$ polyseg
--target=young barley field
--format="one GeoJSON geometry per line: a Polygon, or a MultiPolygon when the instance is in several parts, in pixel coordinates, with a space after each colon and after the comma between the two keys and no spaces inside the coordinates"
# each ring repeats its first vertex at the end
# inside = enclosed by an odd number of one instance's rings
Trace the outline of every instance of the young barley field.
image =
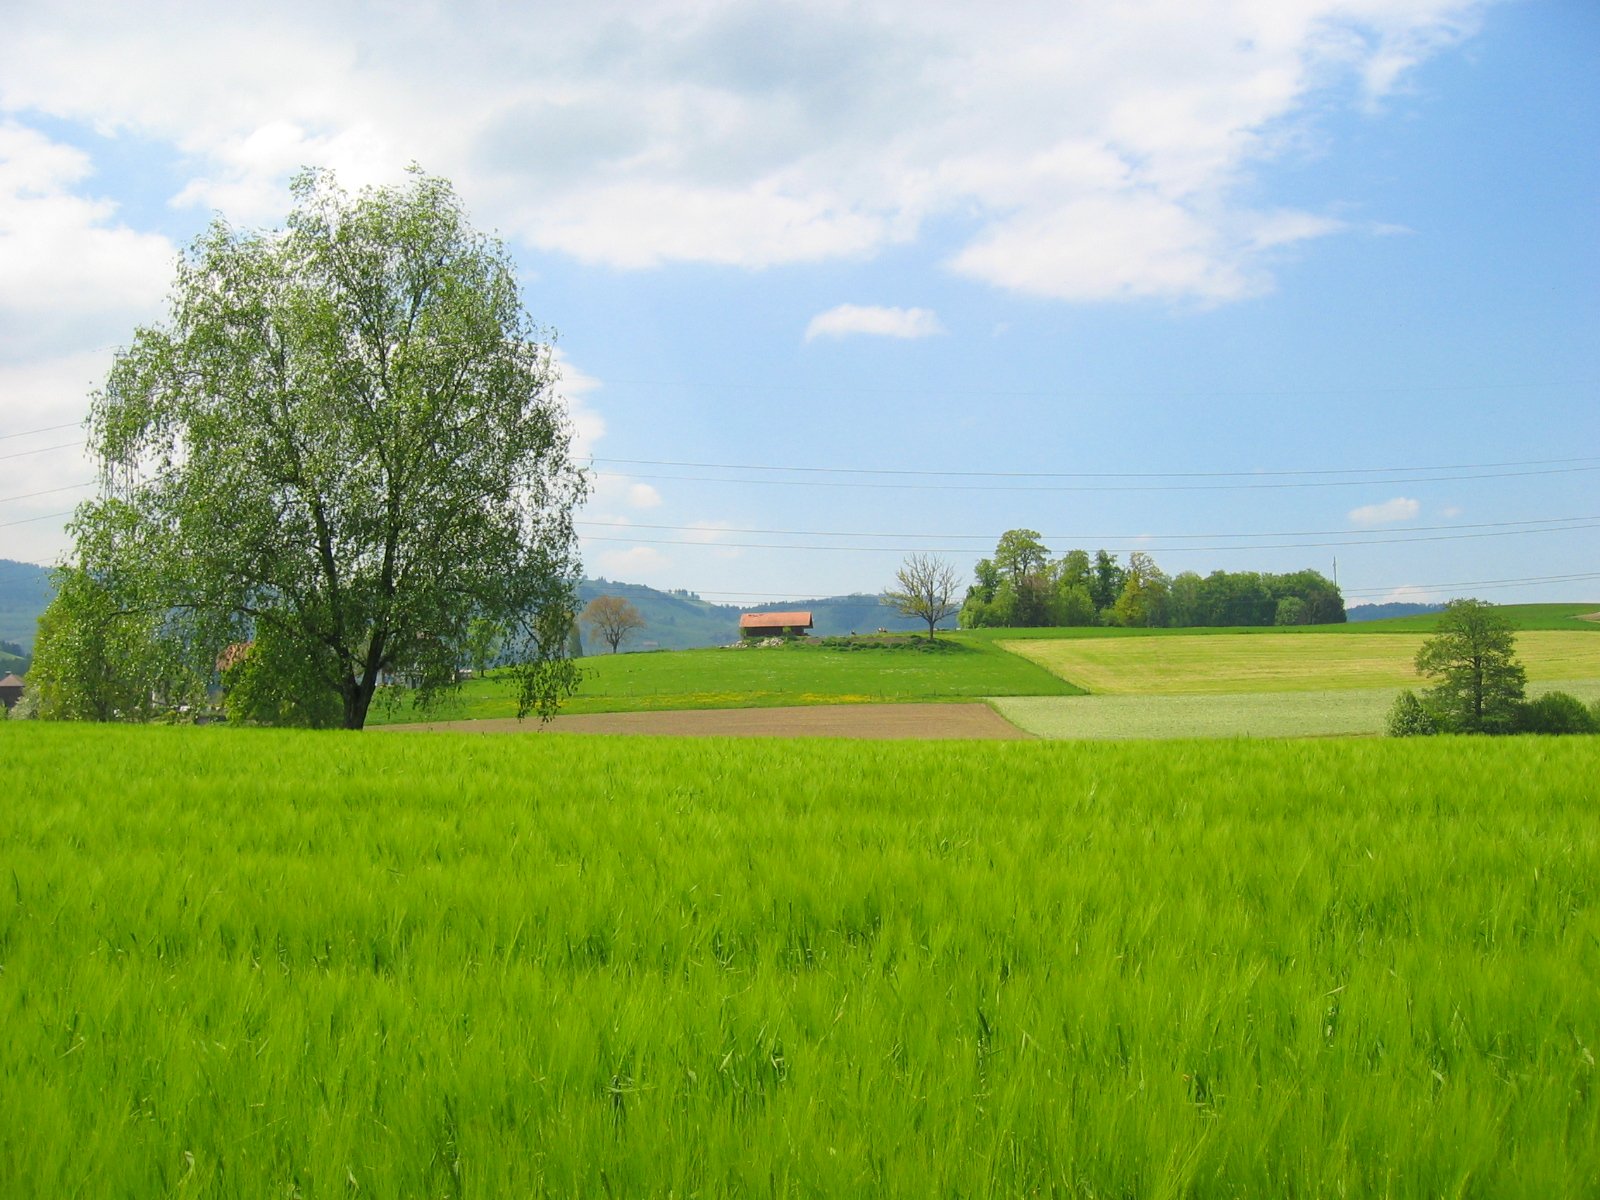
{"type": "Polygon", "coordinates": [[[0,826],[0,1179],[22,1196],[561,1196],[1588,1197],[1600,1190],[1600,841],[1596,739],[1078,744],[896,744],[371,736],[240,730],[76,727],[0,724],[9,788],[0,826]]]}

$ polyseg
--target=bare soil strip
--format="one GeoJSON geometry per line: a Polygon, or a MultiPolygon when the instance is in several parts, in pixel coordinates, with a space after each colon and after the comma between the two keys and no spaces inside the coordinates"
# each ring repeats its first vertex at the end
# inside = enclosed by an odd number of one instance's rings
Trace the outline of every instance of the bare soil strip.
{"type": "Polygon", "coordinates": [[[542,729],[555,733],[741,737],[821,737],[867,739],[954,739],[1025,740],[1033,737],[982,703],[842,705],[628,713],[558,716],[542,727],[537,720],[490,719],[377,726],[376,731],[416,731],[486,733],[535,733],[542,729]]]}

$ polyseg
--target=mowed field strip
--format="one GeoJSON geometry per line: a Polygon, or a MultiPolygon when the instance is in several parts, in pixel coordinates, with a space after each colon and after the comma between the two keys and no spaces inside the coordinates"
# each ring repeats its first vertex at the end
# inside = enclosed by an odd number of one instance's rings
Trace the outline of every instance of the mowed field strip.
{"type": "MultiPolygon", "coordinates": [[[[1413,659],[1425,636],[1419,634],[1293,633],[1262,632],[1245,634],[1045,640],[1031,639],[1001,640],[998,644],[1096,696],[1192,695],[1418,687],[1427,683],[1414,672],[1413,659]]],[[[1517,633],[1516,649],[1531,682],[1600,678],[1600,637],[1591,632],[1534,630],[1517,633]]]]}

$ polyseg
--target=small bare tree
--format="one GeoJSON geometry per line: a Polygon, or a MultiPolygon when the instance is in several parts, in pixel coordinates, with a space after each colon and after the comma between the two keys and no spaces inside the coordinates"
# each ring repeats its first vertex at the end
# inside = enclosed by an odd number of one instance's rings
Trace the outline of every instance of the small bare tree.
{"type": "Polygon", "coordinates": [[[896,574],[897,589],[886,590],[882,598],[884,603],[891,605],[905,615],[918,617],[927,622],[929,629],[929,640],[933,641],[937,624],[957,611],[958,576],[950,564],[935,556],[917,553],[907,556],[896,574]]]}
{"type": "Polygon", "coordinates": [[[646,627],[646,620],[631,603],[619,596],[598,596],[583,609],[580,619],[592,636],[596,636],[610,645],[613,653],[618,652],[621,643],[632,631],[646,627]]]}

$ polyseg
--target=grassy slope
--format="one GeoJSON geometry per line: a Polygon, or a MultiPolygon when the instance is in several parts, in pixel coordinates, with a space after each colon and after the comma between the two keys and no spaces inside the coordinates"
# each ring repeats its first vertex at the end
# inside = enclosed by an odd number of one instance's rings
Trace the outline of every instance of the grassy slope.
{"type": "Polygon", "coordinates": [[[1592,740],[931,746],[583,739],[372,738],[229,730],[92,728],[0,725],[13,802],[0,808],[0,1026],[0,1173],[18,1195],[1188,1196],[1583,1197],[1600,1188],[1600,918],[1592,740]]]}
{"type": "MultiPolygon", "coordinates": [[[[941,635],[938,650],[871,648],[847,650],[806,645],[591,656],[581,661],[586,678],[578,694],[562,707],[566,714],[847,703],[964,700],[1006,695],[1076,695],[1081,689],[989,642],[941,635]]],[[[492,676],[466,683],[458,696],[440,708],[435,719],[469,719],[515,715],[508,684],[492,676]]],[[[375,714],[374,724],[415,719],[415,711],[404,706],[375,714]]]]}

